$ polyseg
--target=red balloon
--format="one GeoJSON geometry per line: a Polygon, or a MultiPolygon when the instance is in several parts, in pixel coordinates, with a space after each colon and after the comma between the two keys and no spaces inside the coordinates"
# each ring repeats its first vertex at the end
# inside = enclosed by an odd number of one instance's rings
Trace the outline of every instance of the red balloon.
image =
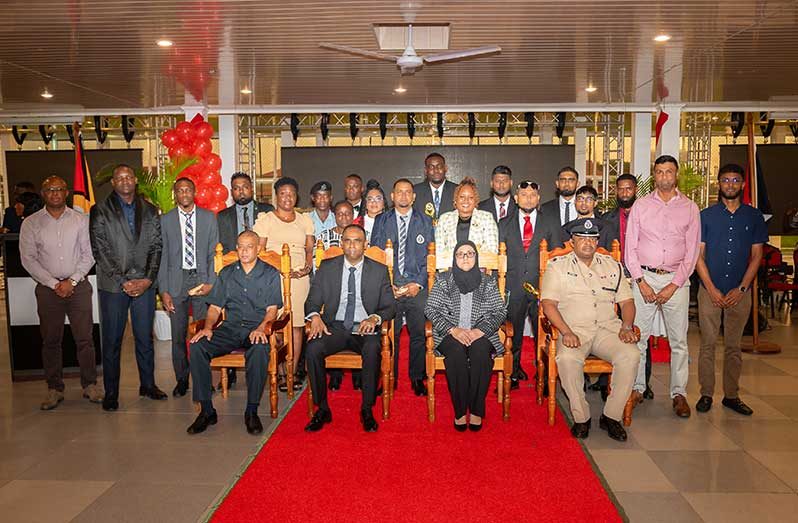
{"type": "Polygon", "coordinates": [[[216,171],[204,171],[198,178],[200,185],[206,185],[212,187],[221,184],[221,178],[220,174],[216,171]]]}
{"type": "Polygon", "coordinates": [[[213,191],[211,186],[204,185],[200,185],[197,189],[195,196],[195,201],[200,207],[207,208],[212,201],[213,191]]]}
{"type": "Polygon", "coordinates": [[[209,140],[213,135],[213,127],[208,122],[202,122],[193,124],[194,136],[200,139],[205,140],[209,140]]]}
{"type": "Polygon", "coordinates": [[[161,139],[163,145],[169,148],[173,147],[179,143],[180,139],[178,135],[175,130],[169,129],[162,134],[161,139]]]}
{"type": "Polygon", "coordinates": [[[201,163],[196,163],[189,166],[182,171],[179,175],[196,179],[202,174],[202,170],[203,168],[201,163]]]}
{"type": "Polygon", "coordinates": [[[222,165],[221,158],[216,154],[212,153],[207,156],[204,162],[208,170],[213,171],[220,171],[222,165]]]}
{"type": "Polygon", "coordinates": [[[190,155],[190,151],[186,146],[181,144],[174,147],[170,148],[168,153],[170,158],[173,159],[184,158],[190,155]]]}
{"type": "Polygon", "coordinates": [[[190,145],[194,139],[192,126],[189,122],[183,121],[176,126],[175,130],[181,142],[187,145],[190,145]]]}
{"type": "Polygon", "coordinates": [[[194,154],[204,159],[208,157],[212,152],[212,145],[210,140],[206,139],[202,139],[194,142],[193,150],[194,154]]]}
{"type": "Polygon", "coordinates": [[[227,187],[219,183],[213,187],[213,196],[216,201],[222,202],[226,204],[227,199],[229,194],[227,187]]]}
{"type": "Polygon", "coordinates": [[[218,200],[210,204],[207,208],[213,212],[218,214],[218,213],[226,208],[226,202],[218,200]]]}

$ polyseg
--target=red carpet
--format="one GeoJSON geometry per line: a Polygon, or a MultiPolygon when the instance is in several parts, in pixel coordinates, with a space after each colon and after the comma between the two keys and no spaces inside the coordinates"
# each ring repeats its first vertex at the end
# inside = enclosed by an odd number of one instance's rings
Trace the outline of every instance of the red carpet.
{"type": "MultiPolygon", "coordinates": [[[[305,395],[300,398],[215,513],[212,521],[359,521],[376,520],[399,521],[515,521],[600,522],[621,521],[620,517],[579,445],[572,437],[561,414],[554,428],[546,424],[546,408],[535,404],[530,381],[512,395],[510,422],[502,422],[495,393],[488,392],[488,412],[481,433],[458,433],[453,429],[451,404],[442,372],[436,378],[436,423],[427,422],[426,398],[416,398],[409,389],[407,374],[407,342],[404,336],[399,387],[395,395],[389,420],[381,421],[381,401],[373,409],[380,425],[378,433],[364,434],[358,419],[360,393],[353,390],[347,373],[342,389],[328,396],[334,420],[316,435],[302,431],[308,420],[305,395]]],[[[600,430],[590,437],[606,437],[600,430]]]]}

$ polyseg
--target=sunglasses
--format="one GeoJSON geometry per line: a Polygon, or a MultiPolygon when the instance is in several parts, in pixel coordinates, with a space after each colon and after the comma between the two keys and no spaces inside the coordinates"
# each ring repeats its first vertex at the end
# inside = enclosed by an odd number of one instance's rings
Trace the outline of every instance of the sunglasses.
{"type": "Polygon", "coordinates": [[[523,181],[518,184],[517,187],[519,189],[524,189],[531,188],[535,190],[539,190],[539,186],[536,182],[530,181],[526,180],[528,181],[523,181]]]}

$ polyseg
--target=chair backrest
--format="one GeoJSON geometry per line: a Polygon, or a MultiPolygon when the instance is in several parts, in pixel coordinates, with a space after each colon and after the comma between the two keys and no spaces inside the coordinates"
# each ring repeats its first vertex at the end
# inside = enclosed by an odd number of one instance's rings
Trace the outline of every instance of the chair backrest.
{"type": "MultiPolygon", "coordinates": [[[[501,296],[505,296],[506,282],[507,263],[506,244],[502,241],[499,245],[499,253],[479,251],[479,268],[491,271],[497,271],[497,282],[499,290],[501,296]]],[[[428,246],[427,264],[428,280],[428,289],[431,289],[434,283],[436,275],[436,265],[435,242],[430,242],[428,246]]]]}
{"type": "MultiPolygon", "coordinates": [[[[259,259],[273,267],[281,273],[283,295],[284,311],[291,312],[291,299],[290,301],[291,281],[290,275],[291,269],[290,250],[288,244],[282,244],[282,253],[269,250],[261,249],[258,254],[259,259]]],[[[218,243],[215,250],[214,263],[214,270],[218,274],[222,268],[238,261],[238,253],[234,250],[224,254],[222,243],[218,243]]]]}
{"type": "MultiPolygon", "coordinates": [[[[387,240],[385,250],[375,246],[370,246],[364,251],[364,256],[374,261],[376,261],[388,267],[390,280],[393,284],[393,248],[391,240],[387,240]]],[[[332,246],[325,251],[322,240],[317,240],[315,256],[317,270],[323,260],[334,258],[344,254],[343,249],[338,246],[332,246]]]]}

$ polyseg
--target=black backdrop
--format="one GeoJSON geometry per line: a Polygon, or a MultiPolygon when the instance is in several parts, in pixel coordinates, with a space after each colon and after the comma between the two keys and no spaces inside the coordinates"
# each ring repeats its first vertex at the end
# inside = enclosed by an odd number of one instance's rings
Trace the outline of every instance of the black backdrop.
{"type": "Polygon", "coordinates": [[[442,146],[316,147],[287,147],[282,149],[281,175],[296,178],[300,186],[300,206],[309,208],[309,189],[316,181],[326,180],[332,183],[334,201],[343,198],[343,180],[349,173],[357,173],[366,181],[372,178],[380,181],[387,195],[397,178],[406,177],[415,183],[424,180],[424,159],[430,152],[439,152],[445,157],[448,168],[448,179],[457,182],[467,175],[477,179],[481,200],[489,196],[491,170],[498,165],[506,165],[512,169],[514,183],[529,179],[536,181],[541,185],[542,202],[553,198],[556,173],[561,167],[574,164],[574,146],[564,145],[514,145],[484,146],[442,146]]]}

